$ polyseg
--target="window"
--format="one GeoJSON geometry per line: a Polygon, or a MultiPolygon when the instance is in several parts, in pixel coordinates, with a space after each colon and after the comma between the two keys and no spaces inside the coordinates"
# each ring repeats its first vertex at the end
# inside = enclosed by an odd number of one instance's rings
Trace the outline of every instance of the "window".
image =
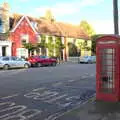
{"type": "Polygon", "coordinates": [[[17,59],[17,57],[11,57],[11,60],[16,61],[17,59]]]}
{"type": "Polygon", "coordinates": [[[9,61],[9,57],[3,57],[3,61],[9,61]]]}
{"type": "Polygon", "coordinates": [[[21,43],[22,45],[26,43],[28,43],[29,39],[29,35],[25,34],[24,34],[22,35],[21,36],[21,43]]]}
{"type": "Polygon", "coordinates": [[[26,42],[27,43],[25,39],[23,39],[24,40],[21,40],[23,46],[26,42]]]}

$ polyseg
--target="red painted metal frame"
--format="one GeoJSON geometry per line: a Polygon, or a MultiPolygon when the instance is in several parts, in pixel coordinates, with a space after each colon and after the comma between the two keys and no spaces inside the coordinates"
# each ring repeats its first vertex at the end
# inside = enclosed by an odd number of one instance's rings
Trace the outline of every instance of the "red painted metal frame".
{"type": "Polygon", "coordinates": [[[107,35],[109,36],[104,36],[100,38],[97,39],[96,52],[96,57],[97,55],[96,62],[96,99],[98,100],[109,101],[113,101],[115,102],[120,100],[120,55],[119,50],[120,52],[120,47],[119,43],[120,37],[116,36],[111,36],[107,35]],[[116,66],[115,69],[115,71],[113,71],[115,75],[114,82],[114,91],[111,93],[105,93],[100,91],[101,85],[101,79],[100,81],[101,76],[100,71],[101,73],[101,67],[100,65],[102,64],[98,64],[101,62],[100,54],[100,50],[107,49],[111,48],[109,49],[115,49],[115,58],[116,60],[114,61],[116,66]],[[116,43],[112,43],[107,41],[113,41],[116,43]],[[103,44],[105,43],[104,42],[109,42],[108,43],[103,44]],[[98,44],[101,42],[102,42],[102,44],[98,44]]]}

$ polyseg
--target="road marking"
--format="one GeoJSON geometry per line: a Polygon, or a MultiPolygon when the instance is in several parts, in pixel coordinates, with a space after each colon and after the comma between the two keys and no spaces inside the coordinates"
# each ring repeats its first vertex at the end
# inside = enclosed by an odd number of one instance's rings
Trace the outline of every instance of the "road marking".
{"type": "Polygon", "coordinates": [[[10,116],[6,118],[2,119],[3,120],[25,120],[27,119],[23,116],[20,116],[16,115],[18,116],[14,115],[12,116],[10,116]]]}
{"type": "Polygon", "coordinates": [[[35,92],[40,90],[44,90],[45,88],[43,86],[42,88],[38,88],[31,90],[35,92]]]}
{"type": "MultiPolygon", "coordinates": [[[[42,98],[39,99],[41,100],[47,100],[59,94],[60,93],[55,92],[53,93],[51,93],[53,94],[42,98]]],[[[40,98],[35,97],[37,98],[33,98],[37,100],[40,98]]]]}
{"type": "Polygon", "coordinates": [[[41,93],[36,92],[31,92],[26,94],[23,96],[29,98],[33,98],[41,95],[39,94],[41,93]]]}
{"type": "Polygon", "coordinates": [[[0,98],[3,100],[12,98],[18,96],[20,94],[15,94],[8,96],[0,98]]]}
{"type": "Polygon", "coordinates": [[[29,109],[27,110],[26,110],[22,112],[19,114],[17,115],[20,116],[25,116],[25,118],[31,118],[37,115],[42,113],[43,112],[35,109],[29,109]]]}
{"type": "Polygon", "coordinates": [[[71,80],[73,79],[69,80],[67,81],[69,82],[73,82],[77,80],[71,80]]]}
{"type": "Polygon", "coordinates": [[[16,119],[21,120],[26,120],[30,118],[32,118],[39,114],[40,116],[42,112],[41,110],[33,109],[28,109],[27,106],[21,105],[17,105],[13,102],[1,102],[0,105],[0,120],[18,120],[16,119]]]}
{"type": "Polygon", "coordinates": [[[22,111],[28,107],[22,105],[18,105],[16,106],[12,106],[8,108],[6,108],[2,110],[0,110],[0,113],[2,113],[2,116],[1,114],[0,119],[7,117],[22,111]],[[9,112],[9,113],[6,112],[10,111],[9,112]],[[16,109],[18,110],[15,110],[16,109]]]}
{"type": "Polygon", "coordinates": [[[55,97],[55,98],[45,101],[46,102],[51,103],[55,102],[55,101],[65,97],[68,95],[64,94],[63,95],[55,97]]]}

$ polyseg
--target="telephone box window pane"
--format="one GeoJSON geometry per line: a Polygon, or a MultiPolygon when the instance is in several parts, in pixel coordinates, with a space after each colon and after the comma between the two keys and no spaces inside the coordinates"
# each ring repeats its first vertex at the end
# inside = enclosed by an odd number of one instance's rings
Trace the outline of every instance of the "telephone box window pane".
{"type": "Polygon", "coordinates": [[[107,49],[101,49],[100,53],[101,63],[100,61],[101,66],[100,64],[101,70],[101,75],[100,79],[102,84],[101,83],[101,88],[102,92],[107,92],[112,93],[114,88],[114,82],[115,74],[114,76],[115,72],[115,49],[111,48],[107,49]]]}

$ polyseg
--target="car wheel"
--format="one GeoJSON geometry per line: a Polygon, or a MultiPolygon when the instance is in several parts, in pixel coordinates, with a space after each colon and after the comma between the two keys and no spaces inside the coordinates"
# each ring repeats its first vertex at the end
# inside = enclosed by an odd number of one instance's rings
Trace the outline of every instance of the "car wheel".
{"type": "Polygon", "coordinates": [[[92,64],[92,63],[89,59],[88,64],[92,64]]]}
{"type": "Polygon", "coordinates": [[[29,64],[26,63],[24,66],[24,68],[27,68],[25,69],[29,68],[29,64]]]}
{"type": "Polygon", "coordinates": [[[3,66],[4,71],[5,70],[8,70],[9,69],[9,65],[7,64],[3,66]]]}
{"type": "Polygon", "coordinates": [[[52,66],[56,66],[56,62],[54,62],[53,61],[52,66]]]}
{"type": "Polygon", "coordinates": [[[41,63],[37,63],[37,67],[41,67],[43,65],[41,63]]]}

